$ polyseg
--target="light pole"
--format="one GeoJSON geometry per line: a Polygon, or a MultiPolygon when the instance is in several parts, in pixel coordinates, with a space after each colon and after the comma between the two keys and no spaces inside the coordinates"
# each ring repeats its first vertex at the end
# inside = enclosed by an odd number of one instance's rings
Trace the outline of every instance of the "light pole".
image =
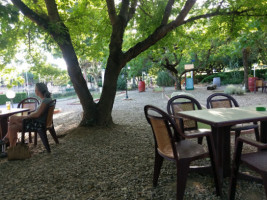
{"type": "Polygon", "coordinates": [[[127,84],[128,86],[127,81],[128,83],[127,78],[127,74],[128,76],[127,72],[127,68],[130,69],[130,66],[129,66],[126,68],[125,66],[124,73],[121,75],[123,79],[125,76],[126,86],[126,95],[125,99],[128,100],[129,96],[128,98],[128,89],[127,84]]]}

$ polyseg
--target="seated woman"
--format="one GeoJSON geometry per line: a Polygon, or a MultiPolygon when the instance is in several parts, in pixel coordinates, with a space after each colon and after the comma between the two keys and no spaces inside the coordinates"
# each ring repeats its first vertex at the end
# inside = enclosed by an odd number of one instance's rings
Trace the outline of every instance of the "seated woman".
{"type": "MultiPolygon", "coordinates": [[[[32,125],[37,126],[41,126],[40,127],[44,125],[46,120],[46,116],[42,114],[46,111],[46,109],[48,104],[52,101],[51,97],[51,93],[48,90],[47,86],[43,83],[36,83],[35,90],[35,94],[39,97],[41,98],[41,102],[37,110],[29,115],[27,116],[11,116],[9,119],[8,127],[8,131],[6,135],[0,143],[6,142],[9,141],[10,145],[10,147],[16,146],[17,138],[17,133],[22,130],[22,123],[24,119],[34,119],[34,124],[33,122],[32,125]]],[[[31,125],[31,124],[30,122],[29,125],[31,125]]]]}

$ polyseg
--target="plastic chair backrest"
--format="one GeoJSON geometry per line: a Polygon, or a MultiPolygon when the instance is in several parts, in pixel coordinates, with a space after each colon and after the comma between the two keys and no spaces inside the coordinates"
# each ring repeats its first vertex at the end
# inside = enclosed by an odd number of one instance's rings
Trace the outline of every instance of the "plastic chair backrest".
{"type": "Polygon", "coordinates": [[[37,108],[39,104],[39,100],[33,97],[29,97],[29,98],[24,99],[21,101],[19,103],[17,107],[18,108],[29,108],[30,110],[30,111],[22,113],[22,115],[27,115],[31,112],[35,111],[37,108]]]}
{"type": "Polygon", "coordinates": [[[177,140],[177,135],[175,134],[179,134],[176,126],[175,123],[169,115],[160,109],[156,107],[149,105],[148,105],[144,107],[146,118],[148,122],[151,126],[152,128],[155,141],[158,152],[163,155],[168,157],[178,159],[178,157],[175,143],[177,140]]]}
{"type": "Polygon", "coordinates": [[[52,127],[53,123],[53,115],[56,103],[56,100],[54,100],[50,102],[47,112],[46,126],[47,128],[52,127]]]}
{"type": "MultiPolygon", "coordinates": [[[[172,97],[168,102],[167,106],[167,110],[170,115],[173,115],[177,117],[177,113],[183,111],[197,110],[196,109],[200,110],[202,109],[200,104],[197,100],[192,97],[185,95],[179,95],[172,97]]],[[[183,119],[183,127],[179,127],[180,128],[182,128],[182,130],[191,130],[198,129],[197,121],[184,118],[183,119]]],[[[180,123],[178,119],[175,119],[176,122],[178,126],[179,126],[180,123]]]]}
{"type": "Polygon", "coordinates": [[[255,80],[256,83],[255,84],[256,87],[263,87],[263,80],[261,79],[255,80]]]}
{"type": "Polygon", "coordinates": [[[215,93],[211,95],[207,98],[207,108],[224,108],[239,107],[239,105],[235,99],[231,96],[227,94],[223,93],[215,93]]]}

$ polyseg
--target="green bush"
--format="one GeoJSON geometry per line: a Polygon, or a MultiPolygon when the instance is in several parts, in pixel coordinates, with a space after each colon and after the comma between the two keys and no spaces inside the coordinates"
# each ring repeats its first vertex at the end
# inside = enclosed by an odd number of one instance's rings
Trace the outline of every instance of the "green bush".
{"type": "MultiPolygon", "coordinates": [[[[22,100],[26,98],[27,98],[27,94],[25,93],[16,93],[16,95],[14,99],[13,98],[13,103],[18,103],[22,100]]],[[[11,100],[7,98],[5,94],[1,94],[0,97],[0,105],[2,105],[6,103],[6,101],[10,101],[11,100]]]]}
{"type": "Polygon", "coordinates": [[[53,99],[58,99],[68,97],[77,95],[76,94],[76,92],[74,91],[70,92],[62,93],[53,93],[52,96],[53,99]]]}
{"type": "Polygon", "coordinates": [[[204,79],[203,78],[201,82],[204,83],[209,83],[213,82],[213,78],[216,77],[220,77],[221,79],[221,85],[232,84],[241,84],[243,81],[243,74],[239,72],[222,72],[214,74],[213,74],[209,76],[206,76],[204,79]]]}
{"type": "Polygon", "coordinates": [[[75,91],[74,88],[66,88],[66,90],[65,88],[66,92],[71,92],[75,91]]]}
{"type": "Polygon", "coordinates": [[[126,90],[126,82],[125,78],[122,78],[121,75],[118,77],[117,86],[117,90],[126,90]]]}
{"type": "MultiPolygon", "coordinates": [[[[213,78],[216,77],[220,77],[221,79],[221,85],[234,84],[239,84],[243,83],[244,79],[244,71],[233,71],[231,72],[221,72],[207,76],[208,75],[196,75],[195,78],[197,81],[198,82],[205,83],[209,83],[213,82],[213,78]]],[[[265,74],[267,73],[267,69],[258,69],[260,70],[256,70],[256,77],[261,78],[267,78],[265,74]]],[[[252,75],[253,73],[253,71],[252,71],[248,74],[252,75]]]]}
{"type": "Polygon", "coordinates": [[[244,91],[241,87],[233,85],[229,85],[225,88],[224,93],[231,95],[232,94],[243,95],[244,93],[244,91]]]}
{"type": "Polygon", "coordinates": [[[167,72],[161,71],[163,72],[159,72],[156,80],[157,81],[157,85],[160,86],[174,86],[175,81],[169,76],[167,72]]]}

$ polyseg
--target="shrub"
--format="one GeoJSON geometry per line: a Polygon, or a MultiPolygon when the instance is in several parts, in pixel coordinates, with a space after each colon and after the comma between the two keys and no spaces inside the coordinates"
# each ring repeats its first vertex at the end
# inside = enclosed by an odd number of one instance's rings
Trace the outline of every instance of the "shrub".
{"type": "Polygon", "coordinates": [[[244,94],[244,90],[239,86],[231,85],[229,85],[225,88],[224,93],[231,95],[232,94],[243,95],[244,94]]]}
{"type": "MultiPolygon", "coordinates": [[[[27,94],[23,92],[24,93],[16,93],[16,95],[14,99],[13,98],[13,103],[18,103],[22,100],[26,98],[27,98],[27,94]]],[[[6,101],[10,101],[6,96],[5,94],[1,94],[0,97],[0,105],[2,105],[6,103],[6,101]]]]}
{"type": "Polygon", "coordinates": [[[161,71],[163,72],[159,72],[158,74],[157,81],[157,85],[160,86],[173,86],[174,84],[174,80],[169,76],[167,72],[161,71]]]}
{"type": "MultiPolygon", "coordinates": [[[[243,83],[244,79],[244,71],[232,71],[230,72],[221,72],[207,76],[208,75],[196,75],[195,78],[197,81],[197,82],[201,81],[201,83],[210,83],[212,82],[214,77],[220,77],[221,79],[221,85],[234,84],[239,84],[243,83]]],[[[267,69],[260,69],[256,70],[256,77],[261,78],[265,78],[265,73],[267,73],[267,69]]],[[[251,74],[254,72],[250,72],[250,76],[251,74]]]]}
{"type": "Polygon", "coordinates": [[[117,90],[126,90],[126,81],[124,77],[123,79],[120,75],[118,78],[117,85],[117,90]]]}
{"type": "Polygon", "coordinates": [[[239,72],[235,74],[232,72],[220,72],[222,73],[217,73],[206,77],[201,81],[202,83],[207,82],[205,83],[210,83],[212,82],[214,77],[220,77],[221,79],[221,85],[232,84],[241,84],[243,81],[243,75],[239,73],[239,72]]]}
{"type": "Polygon", "coordinates": [[[68,97],[77,95],[75,91],[71,91],[73,92],[59,93],[53,93],[52,96],[53,99],[58,99],[68,97]]]}

